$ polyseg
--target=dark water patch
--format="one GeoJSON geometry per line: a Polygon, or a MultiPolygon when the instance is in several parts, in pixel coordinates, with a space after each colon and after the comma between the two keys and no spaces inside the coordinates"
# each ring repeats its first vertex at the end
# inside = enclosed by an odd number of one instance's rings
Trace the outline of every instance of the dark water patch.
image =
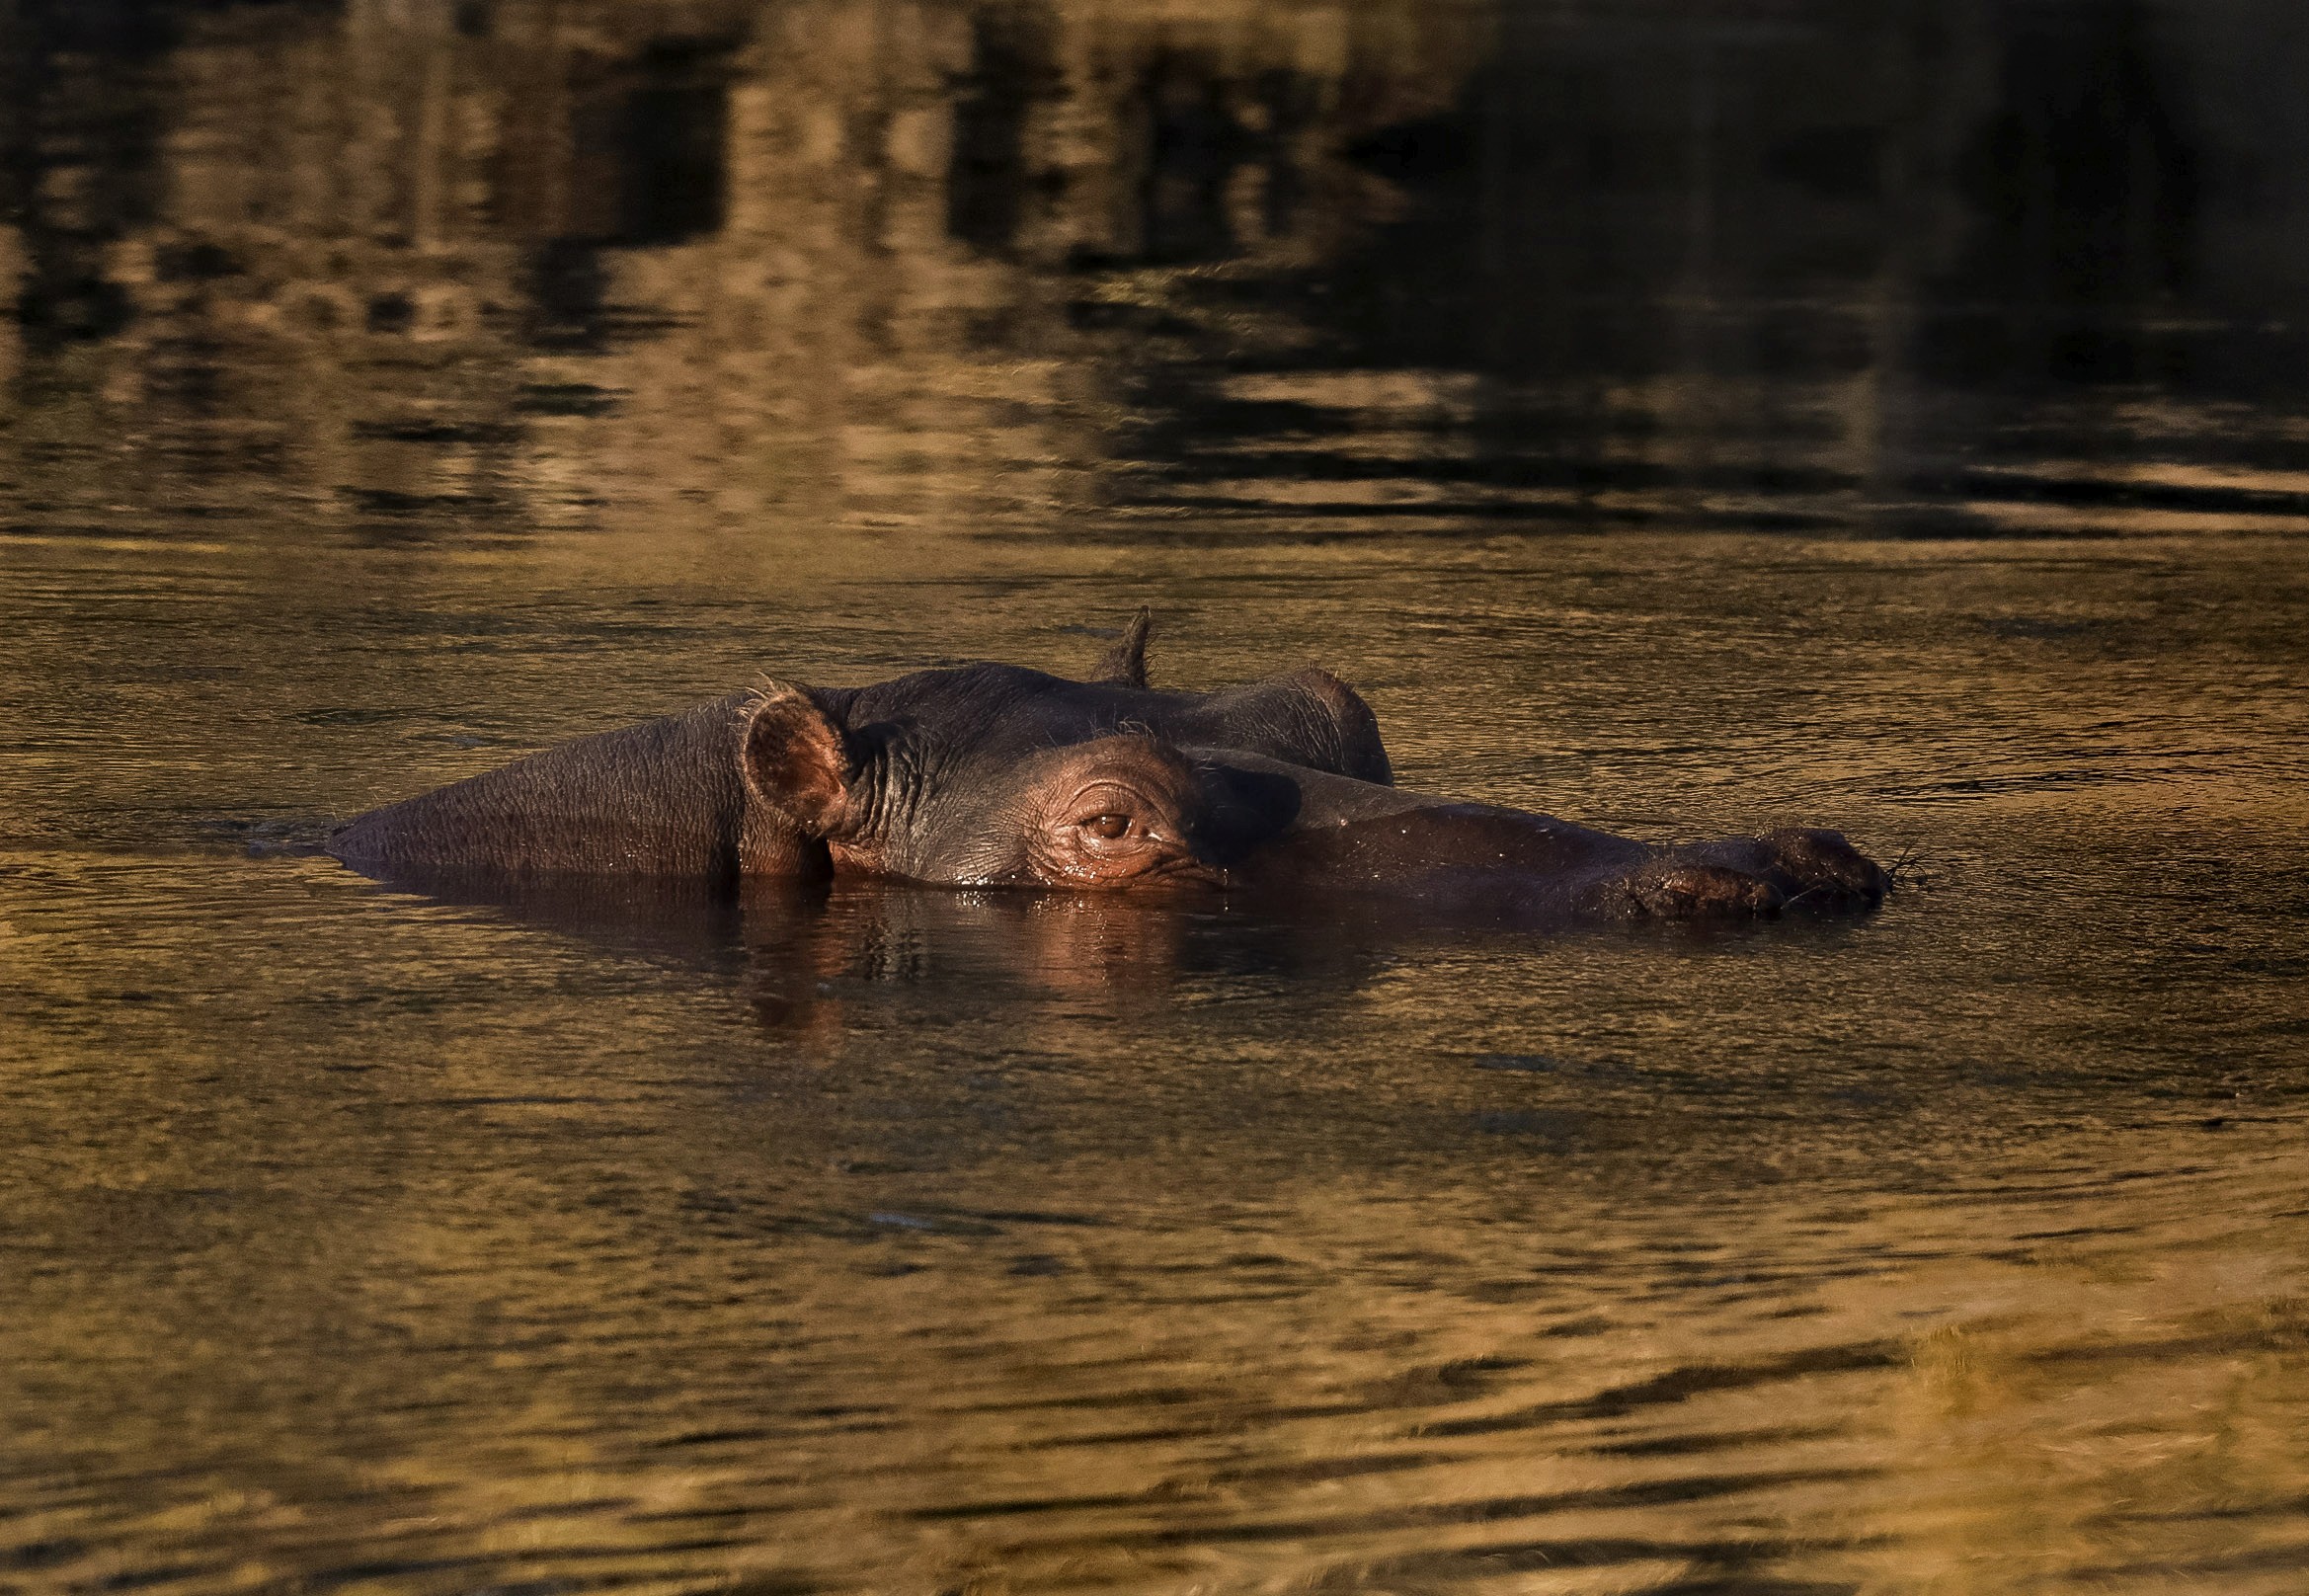
{"type": "Polygon", "coordinates": [[[1756,1367],[1700,1366],[1675,1370],[1648,1380],[1603,1391],[1593,1396],[1519,1409],[1513,1413],[1445,1421],[1421,1428],[1421,1434],[1437,1436],[1473,1436],[1525,1429],[1557,1422],[1620,1417],[1655,1406],[1678,1404],[1698,1396],[1782,1383],[1820,1375],[1849,1373],[1888,1367],[1899,1359],[1902,1350],[1887,1343],[1810,1349],[1756,1367]]]}
{"type": "Polygon", "coordinates": [[[1587,1449],[1601,1456],[1639,1458],[1696,1456],[1727,1451],[1745,1451],[1761,1446],[1775,1447],[1835,1439],[1836,1431],[1816,1428],[1790,1427],[1786,1428],[1713,1434],[1690,1434],[1623,1441],[1607,1441],[1594,1444],[1587,1449]]]}
{"type": "Polygon", "coordinates": [[[500,503],[494,495],[462,493],[421,493],[381,488],[347,486],[340,491],[353,507],[366,514],[397,517],[416,517],[441,514],[456,515],[491,509],[500,503]]]}
{"type": "Polygon", "coordinates": [[[2200,1521],[2217,1521],[2266,1517],[2292,1517],[2309,1513],[2309,1496],[2277,1498],[2257,1502],[2176,1509],[2122,1508],[2106,1514],[2108,1521],[2114,1523],[2186,1524],[2200,1521]]]}
{"type": "Polygon", "coordinates": [[[625,395],[588,383],[531,383],[522,389],[516,403],[517,412],[523,414],[554,417],[596,417],[607,414],[619,404],[625,395]]]}
{"type": "Polygon", "coordinates": [[[1584,1512],[1707,1502],[1786,1485],[1845,1482],[1868,1476],[1863,1473],[1831,1471],[1792,1471],[1785,1474],[1752,1476],[1728,1476],[1646,1482],[1590,1490],[1504,1497],[1440,1504],[1413,1511],[1385,1511],[1351,1520],[1264,1521],[1192,1525],[1125,1538],[1129,1544],[1147,1546],[1263,1542],[1322,1541],[1350,1534],[1373,1534],[1406,1528],[1423,1530],[1534,1518],[1561,1512],[1584,1512]]]}
{"type": "Polygon", "coordinates": [[[224,1572],[230,1567],[230,1563],[216,1562],[179,1562],[146,1567],[130,1567],[106,1575],[101,1582],[101,1588],[109,1590],[139,1590],[168,1585],[176,1585],[224,1572]]]}
{"type": "Polygon", "coordinates": [[[1751,1541],[1656,1542],[1599,1536],[1491,1543],[1467,1548],[1396,1556],[1369,1564],[1354,1564],[1317,1579],[1311,1589],[1347,1591],[1399,1582],[1415,1588],[1449,1585],[1517,1574],[1543,1575],[1557,1569],[1607,1568],[1658,1562],[1682,1563],[1702,1571],[1644,1585],[1644,1589],[1679,1593],[1753,1592],[1758,1596],[1846,1596],[1858,1586],[1784,1580],[1760,1571],[1794,1549],[1766,1537],[1751,1541]]]}
{"type": "Polygon", "coordinates": [[[524,435],[518,427],[495,422],[419,420],[401,421],[362,421],[352,424],[351,436],[360,439],[441,445],[514,443],[524,435]]]}
{"type": "Polygon", "coordinates": [[[1528,1074],[1551,1074],[1565,1068],[1564,1062],[1545,1055],[1517,1054],[1482,1054],[1472,1060],[1473,1067],[1479,1070],[1528,1074]]]}
{"type": "Polygon", "coordinates": [[[1234,1427],[1233,1417],[1215,1417],[1205,1423],[1163,1425],[1098,1430],[1041,1439],[1025,1443],[1025,1449],[1033,1451],[1070,1451],[1077,1448],[1086,1449],[1163,1447],[1173,1443],[1206,1439],[1231,1433],[1234,1427]]]}
{"type": "Polygon", "coordinates": [[[2066,1577],[2080,1584],[2124,1579],[2183,1580],[2309,1569],[2309,1547],[2233,1553],[2187,1559],[2145,1559],[2077,1569],[2066,1577]]]}
{"type": "Polygon", "coordinates": [[[1038,1499],[971,1502],[914,1510],[908,1517],[926,1522],[965,1519],[995,1519],[1025,1517],[1048,1513],[1066,1513],[1144,1507],[1147,1499],[1138,1495],[1097,1496],[1093,1495],[1038,1499]]]}
{"type": "Polygon", "coordinates": [[[85,1556],[91,1549],[88,1542],[69,1539],[55,1539],[25,1542],[0,1550],[0,1565],[19,1572],[33,1572],[72,1561],[85,1556]]]}

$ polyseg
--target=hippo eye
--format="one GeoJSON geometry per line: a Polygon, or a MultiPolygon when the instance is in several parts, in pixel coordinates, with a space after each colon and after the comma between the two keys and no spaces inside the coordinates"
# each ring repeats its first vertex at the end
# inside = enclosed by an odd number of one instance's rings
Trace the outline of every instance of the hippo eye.
{"type": "Polygon", "coordinates": [[[1117,840],[1129,832],[1131,825],[1130,817],[1117,813],[1103,813],[1086,819],[1079,823],[1082,830],[1103,840],[1117,840]]]}

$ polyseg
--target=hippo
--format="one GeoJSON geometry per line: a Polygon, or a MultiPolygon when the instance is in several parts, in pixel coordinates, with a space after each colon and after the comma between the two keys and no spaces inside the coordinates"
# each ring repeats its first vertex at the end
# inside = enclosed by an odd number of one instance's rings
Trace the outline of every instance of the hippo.
{"type": "Polygon", "coordinates": [[[1083,681],[999,663],[922,671],[862,687],[809,687],[775,679],[658,720],[559,745],[496,770],[355,817],[324,841],[326,851],[369,875],[587,873],[684,877],[726,884],[742,878],[814,878],[838,872],[962,885],[1117,886],[1211,874],[1211,861],[1133,832],[1120,794],[1139,786],[1191,813],[1199,845],[1258,826],[1225,798],[1213,810],[1179,746],[1214,746],[1377,785],[1393,780],[1387,755],[1369,706],[1339,678],[1310,668],[1204,694],[1150,688],[1145,664],[1151,615],[1143,609],[1083,681]]]}
{"type": "Polygon", "coordinates": [[[1340,892],[1519,924],[1615,918],[1724,918],[1775,914],[1791,903],[1843,908],[1873,906],[1887,888],[1884,873],[1832,831],[1793,831],[1666,850],[1538,814],[1397,789],[1373,714],[1350,686],[1311,669],[1209,694],[1165,693],[1147,686],[1145,611],[1088,681],[995,664],[917,673],[862,688],[814,688],[777,680],[663,721],[580,741],[357,819],[330,838],[329,851],[373,874],[463,870],[662,874],[711,879],[863,877],[961,887],[1151,892],[1222,890],[1294,903],[1340,892]]]}

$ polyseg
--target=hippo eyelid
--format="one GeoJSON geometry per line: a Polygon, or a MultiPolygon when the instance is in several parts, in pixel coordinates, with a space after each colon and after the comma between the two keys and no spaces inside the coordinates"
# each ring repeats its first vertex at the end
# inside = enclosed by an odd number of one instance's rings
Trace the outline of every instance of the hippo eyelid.
{"type": "Polygon", "coordinates": [[[1127,812],[1145,806],[1149,801],[1146,795],[1131,783],[1102,774],[1079,786],[1067,801],[1065,807],[1078,814],[1114,813],[1127,812]]]}

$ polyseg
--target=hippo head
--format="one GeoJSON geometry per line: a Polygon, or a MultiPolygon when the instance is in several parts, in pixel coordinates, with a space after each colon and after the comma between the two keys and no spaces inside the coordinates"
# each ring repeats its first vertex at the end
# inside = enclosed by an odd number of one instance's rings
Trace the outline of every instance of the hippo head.
{"type": "Polygon", "coordinates": [[[1181,750],[1221,748],[1383,784],[1392,776],[1373,713],[1345,682],[1312,668],[1206,694],[1151,689],[1144,660],[1150,618],[1144,609],[1086,681],[995,663],[919,672],[861,688],[819,688],[767,681],[742,709],[740,763],[748,796],[785,832],[824,849],[824,863],[844,872],[958,885],[1025,885],[1094,889],[1215,879],[1229,861],[1288,822],[1297,802],[1293,787],[1181,750]]]}
{"type": "MultiPolygon", "coordinates": [[[[965,886],[1019,886],[1095,890],[1219,882],[1225,866],[1291,820],[1296,790],[1193,758],[1143,720],[1124,730],[1087,729],[1077,742],[1056,737],[1051,721],[1069,721],[1067,696],[1044,679],[1005,679],[1023,700],[962,736],[949,716],[844,724],[816,693],[782,683],[767,685],[750,709],[743,739],[743,770],[750,794],[805,836],[823,840],[835,868],[851,873],[965,886]]],[[[991,686],[983,678],[974,683],[974,698],[991,686]]]]}

